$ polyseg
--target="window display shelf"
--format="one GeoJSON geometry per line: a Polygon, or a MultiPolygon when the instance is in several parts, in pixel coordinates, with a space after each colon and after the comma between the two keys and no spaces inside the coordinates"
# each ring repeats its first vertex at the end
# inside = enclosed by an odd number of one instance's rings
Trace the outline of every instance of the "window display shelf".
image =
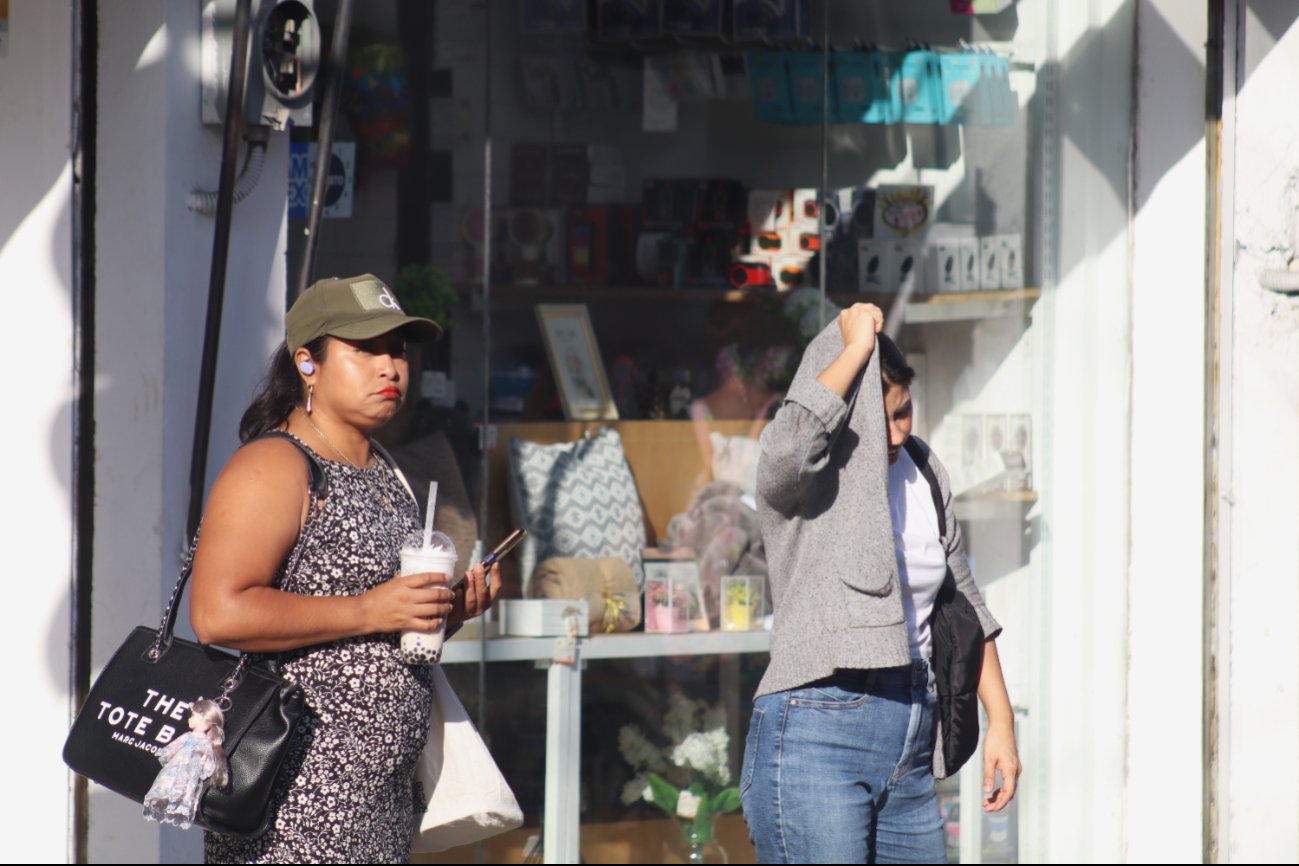
{"type": "MultiPolygon", "coordinates": [[[[1026,289],[967,292],[925,296],[908,302],[903,320],[908,324],[939,323],[1024,315],[1043,292],[1039,287],[1026,289]]],[[[842,306],[862,301],[876,304],[887,310],[894,302],[897,296],[885,295],[841,294],[830,294],[830,299],[842,306]]]]}
{"type": "Polygon", "coordinates": [[[958,520],[972,520],[1004,518],[1018,515],[1030,508],[1038,501],[1037,491],[1013,491],[986,493],[967,497],[958,497],[954,502],[958,520]]]}
{"type": "MultiPolygon", "coordinates": [[[[786,293],[712,288],[675,289],[647,286],[539,285],[497,284],[492,286],[493,299],[507,302],[604,301],[640,301],[673,302],[677,301],[738,302],[760,297],[778,297],[786,293]]],[[[905,322],[912,324],[982,319],[1023,314],[1041,295],[1041,288],[958,293],[931,296],[911,301],[907,308],[905,322]]],[[[889,308],[896,296],[834,293],[829,298],[841,306],[859,302],[870,302],[889,308]]],[[[482,303],[482,284],[460,285],[459,290],[476,304],[482,303]]]]}
{"type": "Polygon", "coordinates": [[[905,312],[905,323],[912,324],[959,321],[1025,315],[1033,302],[1041,296],[1041,288],[1027,288],[1025,289],[958,293],[937,295],[909,303],[905,312]]]}
{"type": "MultiPolygon", "coordinates": [[[[493,284],[492,289],[493,300],[513,302],[597,301],[646,301],[665,302],[688,301],[714,301],[737,302],[754,297],[760,293],[731,289],[707,288],[676,289],[648,286],[541,285],[493,284]]],[[[483,292],[481,284],[459,286],[460,291],[476,305],[481,303],[483,292]]]]}
{"type": "MultiPolygon", "coordinates": [[[[586,659],[605,659],[734,654],[768,652],[770,636],[766,631],[756,630],[744,632],[698,632],[679,634],[648,634],[638,632],[594,635],[582,639],[582,657],[586,659]]],[[[480,642],[473,638],[447,641],[442,663],[473,663],[481,659],[487,662],[548,661],[553,657],[555,642],[554,637],[492,637],[480,642]]]]}

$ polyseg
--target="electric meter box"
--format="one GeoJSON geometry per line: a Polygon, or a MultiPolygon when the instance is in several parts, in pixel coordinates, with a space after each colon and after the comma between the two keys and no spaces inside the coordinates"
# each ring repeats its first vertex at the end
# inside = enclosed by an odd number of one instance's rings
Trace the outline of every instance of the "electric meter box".
{"type": "MultiPolygon", "coordinates": [[[[284,130],[290,121],[296,125],[310,125],[313,93],[321,60],[321,32],[312,0],[252,0],[250,12],[250,43],[248,47],[248,73],[244,121],[247,126],[264,126],[276,130],[284,130]]],[[[229,83],[236,0],[204,0],[201,30],[201,121],[206,124],[223,125],[229,83]]]]}

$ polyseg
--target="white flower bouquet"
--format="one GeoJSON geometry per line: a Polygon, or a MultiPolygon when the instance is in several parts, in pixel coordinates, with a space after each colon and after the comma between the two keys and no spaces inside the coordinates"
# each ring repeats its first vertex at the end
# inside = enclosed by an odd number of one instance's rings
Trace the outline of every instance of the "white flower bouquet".
{"type": "Polygon", "coordinates": [[[619,732],[619,751],[638,774],[623,788],[622,801],[628,805],[640,800],[652,803],[679,822],[687,845],[713,841],[713,816],[735,811],[740,807],[739,789],[733,785],[729,762],[729,737],[725,729],[725,709],[673,694],[661,730],[668,743],[661,747],[650,740],[637,725],[624,725],[619,732]]]}

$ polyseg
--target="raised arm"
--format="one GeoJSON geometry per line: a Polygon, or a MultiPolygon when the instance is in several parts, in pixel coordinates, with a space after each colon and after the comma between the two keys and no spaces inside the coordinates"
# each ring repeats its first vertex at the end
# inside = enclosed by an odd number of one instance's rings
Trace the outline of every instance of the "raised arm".
{"type": "Polygon", "coordinates": [[[289,442],[268,439],[245,446],[233,456],[215,483],[207,505],[191,580],[190,620],[200,641],[252,652],[275,652],[357,636],[410,629],[430,631],[451,611],[452,590],[433,582],[430,575],[399,576],[358,596],[308,596],[277,590],[270,585],[296,541],[308,508],[305,457],[289,442]]]}
{"type": "Polygon", "coordinates": [[[798,505],[802,480],[828,465],[831,446],[848,413],[847,398],[872,357],[876,335],[883,327],[884,315],[878,307],[868,304],[857,304],[839,313],[837,335],[828,328],[809,345],[784,403],[762,433],[758,477],[758,494],[777,511],[790,514],[798,505]]]}

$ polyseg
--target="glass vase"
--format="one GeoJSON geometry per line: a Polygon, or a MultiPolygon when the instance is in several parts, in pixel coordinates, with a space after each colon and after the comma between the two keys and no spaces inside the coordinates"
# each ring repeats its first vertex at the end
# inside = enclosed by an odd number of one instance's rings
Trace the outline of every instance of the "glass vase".
{"type": "Polygon", "coordinates": [[[690,821],[682,823],[682,844],[685,850],[685,862],[691,864],[729,864],[728,854],[716,839],[715,825],[711,819],[705,822],[690,821]]]}

